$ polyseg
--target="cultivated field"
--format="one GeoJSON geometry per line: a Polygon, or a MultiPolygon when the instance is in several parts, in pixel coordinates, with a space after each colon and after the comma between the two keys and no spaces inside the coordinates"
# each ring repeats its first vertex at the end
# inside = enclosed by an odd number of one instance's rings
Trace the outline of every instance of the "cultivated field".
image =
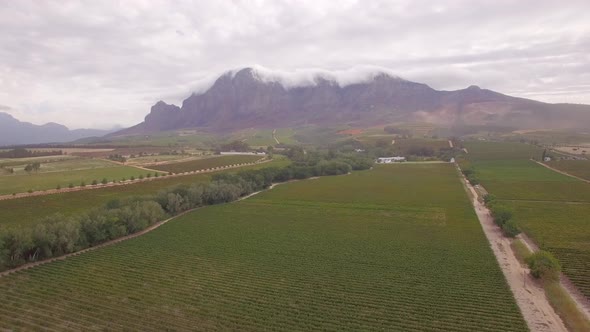
{"type": "Polygon", "coordinates": [[[567,173],[590,181],[590,160],[560,160],[556,161],[544,162],[549,166],[557,169],[567,173]]]}
{"type": "Polygon", "coordinates": [[[264,158],[264,156],[242,155],[235,155],[231,156],[217,156],[209,158],[173,163],[168,163],[159,165],[145,166],[153,169],[163,171],[165,172],[180,173],[206,169],[217,167],[246,163],[251,163],[264,158]]]}
{"type": "Polygon", "coordinates": [[[242,202],[204,208],[179,218],[144,236],[112,246],[0,278],[0,328],[74,330],[278,330],[499,331],[523,331],[527,329],[452,165],[446,164],[415,165],[417,164],[380,166],[371,171],[356,172],[349,176],[331,177],[285,184],[242,202]]]}
{"type": "Polygon", "coordinates": [[[553,253],[563,265],[564,272],[586,296],[590,298],[590,218],[590,184],[553,171],[528,160],[530,153],[537,150],[529,145],[514,143],[479,143],[466,142],[465,146],[469,149],[470,166],[487,191],[497,196],[499,200],[513,208],[515,221],[540,247],[553,253]]]}
{"type": "Polygon", "coordinates": [[[42,164],[39,172],[32,172],[28,174],[19,168],[15,168],[15,174],[6,174],[0,175],[0,195],[26,192],[30,190],[34,191],[54,189],[58,186],[62,188],[66,188],[71,184],[78,187],[83,181],[88,186],[95,180],[99,182],[106,178],[109,182],[114,181],[118,181],[124,178],[128,179],[132,176],[137,177],[141,176],[146,176],[148,172],[134,167],[122,166],[108,162],[97,160],[73,159],[67,161],[42,164]]]}
{"type": "MultiPolygon", "coordinates": [[[[121,199],[132,196],[139,196],[153,194],[164,188],[182,184],[209,181],[212,173],[207,174],[195,174],[177,177],[172,177],[122,186],[101,188],[83,191],[22,198],[9,200],[0,200],[0,227],[36,224],[41,218],[58,213],[69,215],[84,212],[94,207],[101,206],[114,199],[121,199]]],[[[227,170],[227,172],[235,172],[246,169],[255,169],[267,167],[281,167],[289,164],[288,160],[279,156],[275,156],[272,161],[256,165],[227,170]]]]}

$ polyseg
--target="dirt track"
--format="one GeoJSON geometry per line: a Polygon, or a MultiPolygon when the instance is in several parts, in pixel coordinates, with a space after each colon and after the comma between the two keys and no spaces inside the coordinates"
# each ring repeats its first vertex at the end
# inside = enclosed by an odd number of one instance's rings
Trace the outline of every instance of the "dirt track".
{"type": "Polygon", "coordinates": [[[478,196],[476,191],[463,176],[462,180],[466,187],[471,193],[473,199],[472,203],[483,230],[489,242],[504,275],[528,326],[532,332],[539,331],[568,331],[561,319],[550,305],[543,288],[531,277],[527,268],[523,267],[517,259],[511,247],[511,240],[503,236],[501,229],[494,223],[489,210],[478,200],[478,196]]]}
{"type": "Polygon", "coordinates": [[[540,165],[547,168],[559,173],[579,180],[588,183],[590,183],[590,180],[585,179],[571,174],[560,170],[550,166],[538,161],[531,159],[531,160],[540,165]]]}
{"type": "Polygon", "coordinates": [[[77,186],[72,188],[52,189],[42,191],[38,191],[30,193],[18,193],[15,195],[7,194],[9,195],[0,195],[0,201],[35,196],[42,196],[61,193],[73,192],[96,189],[119,186],[129,185],[142,182],[153,181],[175,177],[198,174],[201,173],[209,173],[227,169],[237,168],[247,166],[258,164],[270,161],[271,160],[265,159],[266,160],[261,160],[251,163],[244,163],[199,170],[188,172],[180,173],[164,176],[132,180],[128,180],[123,182],[112,182],[105,184],[89,185],[83,186],[85,187],[77,186]]]}

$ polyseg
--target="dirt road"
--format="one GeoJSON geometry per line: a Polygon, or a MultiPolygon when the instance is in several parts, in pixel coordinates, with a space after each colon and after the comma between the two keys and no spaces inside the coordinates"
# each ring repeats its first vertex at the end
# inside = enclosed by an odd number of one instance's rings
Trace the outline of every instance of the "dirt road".
{"type": "Polygon", "coordinates": [[[532,332],[541,331],[555,331],[566,332],[567,330],[563,322],[551,306],[545,295],[544,289],[530,276],[527,268],[523,267],[517,259],[510,245],[512,241],[508,238],[504,237],[499,227],[495,225],[488,209],[478,200],[478,196],[476,191],[463,176],[462,180],[466,187],[471,193],[473,199],[472,203],[483,230],[488,240],[505,277],[527,324],[529,328],[532,332]]]}
{"type": "Polygon", "coordinates": [[[590,180],[585,179],[571,174],[560,170],[543,163],[532,159],[531,160],[540,165],[554,171],[562,174],[579,180],[588,183],[590,183],[590,180]]]}
{"type": "Polygon", "coordinates": [[[453,146],[453,142],[450,140],[448,140],[449,146],[451,148],[455,147],[453,146]]]}
{"type": "Polygon", "coordinates": [[[272,133],[272,136],[276,143],[279,144],[280,144],[280,141],[277,139],[276,134],[276,129],[274,129],[272,133]]]}

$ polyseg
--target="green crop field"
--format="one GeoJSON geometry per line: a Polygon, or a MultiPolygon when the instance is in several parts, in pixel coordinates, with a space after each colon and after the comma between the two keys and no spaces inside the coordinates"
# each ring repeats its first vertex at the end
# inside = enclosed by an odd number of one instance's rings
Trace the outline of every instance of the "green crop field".
{"type": "Polygon", "coordinates": [[[189,161],[165,164],[149,166],[149,168],[166,172],[179,173],[194,171],[236,164],[247,163],[251,163],[264,158],[264,156],[256,155],[229,155],[227,156],[219,156],[203,159],[198,159],[189,161]]]}
{"type": "Polygon", "coordinates": [[[531,152],[536,153],[540,150],[530,145],[516,143],[464,142],[468,150],[469,164],[486,190],[514,209],[514,219],[523,230],[528,235],[542,248],[552,252],[562,264],[564,273],[569,277],[585,296],[590,297],[590,218],[590,184],[553,171],[527,159],[531,152]]]}
{"type": "Polygon", "coordinates": [[[560,160],[558,161],[554,161],[546,162],[545,164],[557,169],[578,177],[588,180],[590,180],[590,160],[560,160]]]}
{"type": "MultiPolygon", "coordinates": [[[[30,225],[35,224],[43,217],[57,213],[68,215],[84,212],[94,207],[101,206],[114,199],[121,199],[127,197],[155,194],[161,189],[177,185],[209,181],[212,173],[206,174],[195,174],[177,177],[162,178],[157,180],[137,183],[123,186],[101,188],[76,192],[53,194],[49,195],[28,197],[0,201],[0,228],[8,226],[30,225]]],[[[234,169],[225,170],[224,172],[236,172],[241,170],[256,169],[267,167],[283,167],[290,163],[287,159],[281,156],[275,156],[271,162],[234,169]]]]}
{"type": "Polygon", "coordinates": [[[7,194],[27,192],[29,190],[37,191],[41,190],[54,189],[59,185],[62,188],[66,188],[71,184],[77,186],[84,182],[88,186],[95,180],[99,182],[104,178],[110,181],[114,180],[118,181],[124,178],[128,179],[132,176],[137,177],[142,174],[144,176],[150,172],[132,167],[111,164],[111,167],[102,167],[78,170],[49,172],[33,172],[30,174],[24,174],[0,175],[0,194],[7,194]]]}
{"type": "Polygon", "coordinates": [[[523,331],[527,329],[452,165],[445,164],[413,165],[381,165],[370,171],[356,172],[351,175],[284,184],[250,199],[234,203],[203,208],[174,220],[158,229],[136,239],[0,278],[0,328],[72,330],[242,330],[249,331],[272,330],[292,331],[313,330],[462,331],[523,331]]]}
{"type": "Polygon", "coordinates": [[[74,171],[81,170],[105,168],[110,168],[119,166],[118,164],[105,160],[88,158],[84,158],[65,156],[59,156],[60,158],[41,160],[48,157],[26,158],[13,159],[13,164],[9,167],[13,169],[15,175],[29,175],[24,169],[26,165],[32,163],[35,158],[41,165],[40,169],[33,174],[39,174],[53,172],[74,171]]]}

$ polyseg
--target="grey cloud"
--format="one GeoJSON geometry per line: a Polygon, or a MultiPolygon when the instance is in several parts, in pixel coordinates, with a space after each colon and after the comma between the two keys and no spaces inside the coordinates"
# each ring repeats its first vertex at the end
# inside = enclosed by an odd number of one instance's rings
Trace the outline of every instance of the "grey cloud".
{"type": "Polygon", "coordinates": [[[0,111],[7,111],[13,109],[10,107],[5,105],[1,105],[0,103],[0,111]]]}
{"type": "Polygon", "coordinates": [[[552,102],[590,102],[590,24],[584,14],[590,9],[588,1],[569,0],[567,5],[557,1],[447,1],[437,4],[427,1],[271,1],[251,2],[235,0],[230,2],[156,1],[39,2],[30,0],[6,2],[0,10],[0,100],[12,105],[15,115],[24,120],[40,123],[51,121],[61,122],[71,127],[110,126],[115,123],[130,125],[141,121],[151,105],[159,99],[179,103],[193,91],[203,89],[217,75],[230,69],[257,64],[277,71],[304,72],[307,67],[340,71],[363,65],[384,67],[405,78],[426,83],[438,89],[456,89],[475,84],[502,92],[552,102]]]}

